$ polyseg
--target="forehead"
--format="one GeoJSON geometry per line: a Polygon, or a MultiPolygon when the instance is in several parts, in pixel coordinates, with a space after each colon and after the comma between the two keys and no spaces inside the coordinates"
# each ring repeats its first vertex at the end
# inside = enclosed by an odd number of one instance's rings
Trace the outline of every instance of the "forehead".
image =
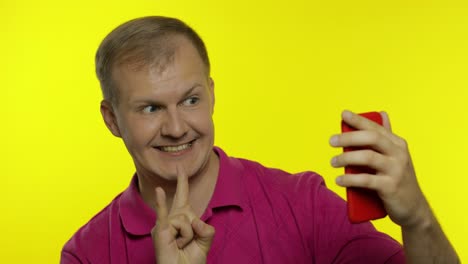
{"type": "Polygon", "coordinates": [[[170,42],[174,47],[174,52],[171,60],[166,60],[167,64],[163,65],[157,63],[145,64],[142,62],[136,62],[117,65],[113,70],[113,78],[116,90],[118,88],[119,97],[123,99],[136,93],[146,93],[151,92],[155,93],[163,89],[167,89],[178,90],[191,85],[196,82],[206,82],[208,79],[206,67],[196,49],[189,40],[181,36],[173,38],[170,42]]]}

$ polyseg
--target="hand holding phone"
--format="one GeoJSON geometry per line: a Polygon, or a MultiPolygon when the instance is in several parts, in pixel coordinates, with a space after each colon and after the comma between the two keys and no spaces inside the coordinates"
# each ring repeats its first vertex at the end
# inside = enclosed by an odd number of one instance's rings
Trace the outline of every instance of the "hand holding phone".
{"type": "MultiPolygon", "coordinates": [[[[349,219],[353,223],[358,223],[376,219],[385,217],[387,214],[382,201],[376,191],[364,188],[348,187],[347,190],[347,206],[349,219]]],[[[363,166],[345,166],[345,174],[358,174],[360,173],[375,174],[375,170],[371,168],[363,166]]],[[[379,112],[370,112],[358,114],[369,119],[382,126],[382,118],[379,112]]],[[[341,125],[343,133],[355,131],[356,129],[348,125],[342,120],[341,125]]],[[[344,152],[365,149],[367,147],[344,147],[344,152]]]]}

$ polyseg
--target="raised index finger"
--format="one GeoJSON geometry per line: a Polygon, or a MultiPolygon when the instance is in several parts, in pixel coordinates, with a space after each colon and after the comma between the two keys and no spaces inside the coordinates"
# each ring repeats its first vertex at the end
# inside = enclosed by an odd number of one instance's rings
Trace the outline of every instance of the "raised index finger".
{"type": "Polygon", "coordinates": [[[189,189],[188,177],[183,167],[179,165],[176,167],[177,175],[177,184],[175,196],[173,203],[173,208],[181,208],[187,205],[188,205],[189,189]]]}

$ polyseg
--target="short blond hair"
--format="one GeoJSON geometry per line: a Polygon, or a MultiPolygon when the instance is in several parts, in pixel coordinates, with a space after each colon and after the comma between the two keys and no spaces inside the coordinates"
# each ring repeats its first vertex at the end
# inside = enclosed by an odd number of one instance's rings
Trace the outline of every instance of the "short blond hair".
{"type": "Polygon", "coordinates": [[[155,66],[161,69],[171,62],[177,47],[171,37],[179,35],[186,37],[195,47],[206,67],[206,72],[209,77],[210,71],[210,64],[207,51],[204,42],[196,32],[190,27],[179,19],[160,16],[149,16],[131,20],[117,27],[104,38],[97,51],[95,59],[96,71],[97,76],[100,82],[102,92],[104,99],[109,101],[113,104],[118,104],[118,90],[113,81],[112,76],[112,71],[115,66],[126,64],[132,64],[138,67],[147,66],[155,66]]]}

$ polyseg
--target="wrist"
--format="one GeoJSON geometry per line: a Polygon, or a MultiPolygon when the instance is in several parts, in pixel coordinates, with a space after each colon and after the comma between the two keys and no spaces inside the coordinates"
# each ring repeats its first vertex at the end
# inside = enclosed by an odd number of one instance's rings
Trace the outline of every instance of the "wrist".
{"type": "Polygon", "coordinates": [[[434,225],[436,222],[435,218],[429,205],[427,202],[424,202],[424,205],[420,207],[420,208],[413,219],[407,223],[401,226],[402,230],[405,231],[419,231],[426,232],[430,230],[434,225]]]}

